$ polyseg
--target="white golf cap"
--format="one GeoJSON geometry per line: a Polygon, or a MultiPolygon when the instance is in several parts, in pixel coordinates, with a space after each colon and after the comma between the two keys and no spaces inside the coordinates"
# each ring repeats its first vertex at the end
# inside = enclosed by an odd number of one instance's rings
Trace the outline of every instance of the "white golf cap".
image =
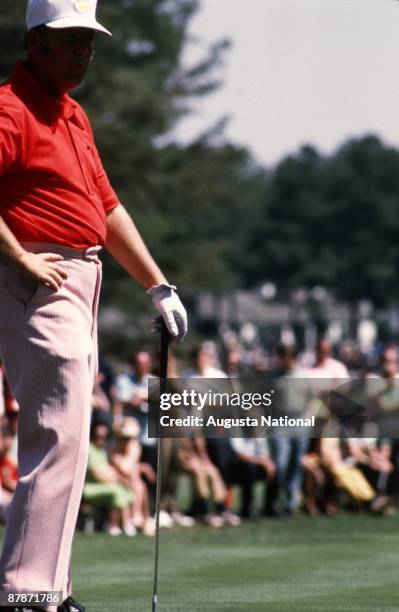
{"type": "Polygon", "coordinates": [[[97,0],[28,0],[26,15],[27,31],[39,25],[45,25],[51,28],[66,28],[79,27],[97,30],[111,36],[113,35],[96,20],[96,14],[97,0]]]}

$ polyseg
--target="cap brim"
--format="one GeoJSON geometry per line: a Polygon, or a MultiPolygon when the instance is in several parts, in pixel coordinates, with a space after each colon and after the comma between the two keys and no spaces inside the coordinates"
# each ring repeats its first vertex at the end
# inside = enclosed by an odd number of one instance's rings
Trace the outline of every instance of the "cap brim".
{"type": "Polygon", "coordinates": [[[45,24],[47,27],[55,29],[70,28],[79,27],[83,28],[92,29],[106,34],[112,37],[112,33],[105,28],[99,23],[93,19],[91,20],[85,19],[80,16],[66,17],[49,22],[45,24]]]}

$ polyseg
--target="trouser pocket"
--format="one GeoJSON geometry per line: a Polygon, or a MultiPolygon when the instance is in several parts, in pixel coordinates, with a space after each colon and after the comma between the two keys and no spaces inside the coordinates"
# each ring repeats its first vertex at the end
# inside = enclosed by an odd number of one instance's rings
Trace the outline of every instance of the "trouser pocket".
{"type": "Polygon", "coordinates": [[[17,273],[12,267],[4,263],[0,263],[0,280],[3,290],[12,298],[27,308],[39,291],[40,287],[40,283],[38,281],[25,277],[21,274],[17,273]]]}

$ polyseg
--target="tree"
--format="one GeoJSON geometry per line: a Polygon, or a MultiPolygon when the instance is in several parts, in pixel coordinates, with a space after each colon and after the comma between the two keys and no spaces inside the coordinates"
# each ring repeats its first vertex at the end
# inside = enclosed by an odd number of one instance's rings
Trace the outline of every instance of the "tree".
{"type": "MultiPolygon", "coordinates": [[[[74,93],[87,111],[93,125],[98,147],[111,181],[121,200],[131,213],[145,239],[169,278],[181,287],[183,294],[204,288],[217,291],[228,290],[240,281],[234,265],[243,243],[243,228],[249,225],[252,196],[251,179],[259,173],[246,150],[223,143],[222,133],[223,123],[212,127],[188,147],[173,144],[170,133],[176,122],[188,112],[192,98],[209,94],[220,84],[219,73],[228,45],[227,41],[218,41],[210,47],[201,61],[187,68],[182,68],[181,57],[189,36],[188,25],[199,4],[198,0],[100,0],[98,17],[114,34],[112,39],[99,35],[96,41],[96,57],[84,82],[74,93]]],[[[150,307],[148,299],[119,266],[105,254],[103,258],[105,270],[102,304],[122,309],[130,314],[150,307]]],[[[0,27],[3,43],[0,71],[5,78],[9,74],[15,61],[23,54],[23,8],[21,4],[3,0],[5,11],[0,27]]]]}
{"type": "Polygon", "coordinates": [[[373,135],[350,141],[330,157],[321,157],[312,147],[304,147],[298,155],[285,158],[270,176],[263,195],[262,220],[254,230],[246,250],[257,249],[257,260],[246,273],[247,284],[252,285],[268,279],[273,281],[282,289],[322,285],[334,291],[338,297],[353,302],[366,297],[379,306],[399,297],[396,280],[399,258],[397,246],[399,235],[399,152],[384,145],[373,135]]]}

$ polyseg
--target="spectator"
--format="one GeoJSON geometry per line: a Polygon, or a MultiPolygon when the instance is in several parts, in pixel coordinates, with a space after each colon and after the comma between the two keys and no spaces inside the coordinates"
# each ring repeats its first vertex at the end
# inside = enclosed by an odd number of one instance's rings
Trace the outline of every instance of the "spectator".
{"type": "Polygon", "coordinates": [[[268,506],[267,485],[275,476],[275,466],[269,455],[266,438],[257,436],[252,437],[232,438],[232,446],[236,456],[231,472],[229,480],[232,484],[237,484],[241,487],[242,493],[242,498],[240,516],[246,519],[251,518],[252,512],[254,486],[257,481],[262,481],[265,485],[263,512],[264,516],[270,514],[268,506]]]}
{"type": "Polygon", "coordinates": [[[379,509],[388,504],[389,500],[387,496],[387,487],[390,474],[393,472],[393,465],[389,458],[391,453],[391,446],[385,441],[380,441],[376,438],[351,438],[345,441],[345,446],[347,450],[347,454],[353,461],[355,466],[361,471],[375,491],[377,492],[379,497],[373,501],[373,507],[379,509]]]}
{"type": "Polygon", "coordinates": [[[113,419],[112,416],[112,403],[102,387],[102,383],[104,379],[104,375],[100,370],[96,376],[91,399],[92,409],[92,423],[106,425],[111,428],[113,419]]]}
{"type": "Polygon", "coordinates": [[[225,371],[228,377],[236,378],[242,376],[242,369],[241,356],[240,352],[238,348],[229,348],[226,352],[224,361],[225,367],[225,371]]]}
{"type": "Polygon", "coordinates": [[[398,354],[396,348],[390,347],[385,349],[382,355],[380,372],[377,374],[369,374],[366,379],[368,397],[375,405],[378,409],[380,414],[386,414],[393,413],[399,410],[399,375],[398,354]]]}
{"type": "Polygon", "coordinates": [[[372,502],[376,497],[376,493],[362,473],[356,466],[350,456],[344,454],[342,449],[341,442],[338,438],[322,438],[320,451],[322,468],[332,476],[335,486],[339,489],[345,491],[353,500],[359,504],[372,502]]]}
{"type": "MultiPolygon", "coordinates": [[[[308,448],[310,442],[300,429],[296,436],[286,437],[286,432],[275,429],[269,440],[269,446],[271,455],[276,471],[275,477],[270,484],[267,491],[267,498],[265,511],[268,516],[275,517],[281,514],[291,515],[298,511],[299,507],[303,473],[303,466],[302,459],[308,448]],[[280,508],[281,497],[284,497],[284,507],[280,508]]],[[[304,414],[306,407],[306,385],[302,382],[308,372],[298,367],[296,351],[293,346],[279,345],[276,350],[277,366],[271,375],[282,384],[277,383],[281,405],[277,407],[282,409],[284,415],[296,417],[304,414]]]]}
{"type": "Polygon", "coordinates": [[[4,378],[5,399],[6,405],[5,422],[6,428],[10,431],[11,445],[8,449],[8,455],[17,465],[18,457],[18,441],[17,436],[18,414],[18,404],[13,394],[6,378],[4,378]]]}
{"type": "Polygon", "coordinates": [[[317,516],[322,512],[331,516],[337,513],[337,492],[332,475],[324,468],[321,457],[321,438],[315,438],[310,440],[309,451],[302,457],[302,462],[304,470],[303,488],[304,494],[304,506],[310,516],[317,516]]]}
{"type": "MultiPolygon", "coordinates": [[[[178,452],[181,445],[181,439],[177,438],[163,438],[163,445],[162,474],[162,487],[160,505],[160,525],[164,527],[171,527],[175,525],[182,527],[193,527],[195,524],[193,517],[187,515],[182,512],[177,500],[178,479],[180,472],[178,452]]],[[[179,378],[178,366],[176,358],[171,349],[169,352],[167,375],[168,379],[179,378]]],[[[161,355],[158,350],[154,356],[154,366],[153,371],[155,376],[159,377],[160,373],[160,363],[161,355]]]]}
{"type": "Polygon", "coordinates": [[[11,412],[18,412],[18,404],[10,387],[1,359],[0,360],[0,416],[7,415],[11,412]]]}
{"type": "Polygon", "coordinates": [[[83,491],[83,497],[84,501],[94,507],[106,507],[108,518],[107,533],[114,536],[119,535],[123,532],[127,535],[132,536],[136,534],[131,521],[131,506],[133,499],[133,495],[123,483],[123,479],[109,462],[106,450],[106,444],[109,434],[109,428],[104,425],[98,424],[92,426],[86,479],[83,491]]]}
{"type": "Polygon", "coordinates": [[[139,351],[133,354],[132,363],[132,370],[124,374],[119,375],[116,380],[116,395],[117,399],[120,403],[117,410],[118,417],[132,417],[137,419],[140,425],[141,434],[146,430],[147,424],[148,402],[148,380],[151,376],[152,362],[150,354],[146,351],[139,351]]]}
{"type": "Polygon", "coordinates": [[[0,477],[3,488],[11,493],[14,493],[18,479],[18,470],[17,463],[10,454],[10,450],[12,449],[14,441],[14,435],[10,428],[6,426],[3,428],[2,435],[2,444],[0,450],[0,477]]]}
{"type": "Polygon", "coordinates": [[[104,391],[107,396],[110,403],[113,404],[115,397],[115,377],[113,369],[111,365],[107,359],[100,355],[99,360],[99,372],[102,374],[100,382],[102,390],[104,391]]]}
{"type": "MultiPolygon", "coordinates": [[[[148,383],[149,379],[152,375],[152,359],[150,353],[141,349],[133,354],[132,363],[133,370],[117,377],[116,384],[116,402],[114,411],[115,417],[115,426],[118,428],[125,417],[135,418],[139,422],[140,432],[139,439],[142,445],[142,461],[151,465],[154,470],[156,470],[157,460],[157,454],[156,439],[148,436],[148,383]]],[[[149,487],[151,505],[155,504],[155,487],[148,481],[149,487]]]]}
{"type": "Polygon", "coordinates": [[[228,522],[234,524],[232,520],[232,513],[227,512],[225,505],[226,488],[220,473],[216,467],[211,461],[207,452],[204,438],[199,436],[194,438],[184,438],[178,453],[180,465],[181,469],[192,477],[193,481],[195,498],[192,513],[202,518],[206,524],[218,528],[223,526],[224,522],[228,522]],[[213,501],[214,509],[211,508],[213,501]]]}
{"type": "MultiPolygon", "coordinates": [[[[380,370],[378,374],[370,373],[366,379],[368,397],[377,410],[380,421],[386,431],[394,431],[397,427],[397,418],[399,407],[399,374],[398,353],[396,347],[388,346],[382,353],[380,370]],[[392,418],[394,422],[390,422],[392,418]]],[[[361,468],[371,480],[380,495],[373,503],[375,510],[383,509],[391,503],[393,508],[398,505],[399,495],[399,439],[384,438],[377,441],[376,446],[370,458],[373,464],[366,467],[361,460],[361,468]],[[384,468],[377,472],[375,468],[384,468]],[[378,473],[377,482],[375,479],[378,473]]]]}
{"type": "Polygon", "coordinates": [[[323,378],[332,380],[339,383],[340,379],[344,381],[349,378],[349,373],[347,367],[340,361],[332,357],[332,347],[331,343],[328,339],[322,338],[318,340],[316,347],[316,360],[311,372],[312,378],[323,378]]]}
{"type": "Polygon", "coordinates": [[[140,463],[140,459],[142,452],[142,448],[138,439],[139,435],[139,426],[137,420],[128,417],[124,421],[121,428],[116,434],[116,441],[115,446],[111,454],[111,463],[120,476],[121,480],[125,486],[133,492],[132,522],[134,526],[142,531],[144,535],[151,536],[155,535],[155,524],[149,513],[148,491],[146,483],[142,477],[145,476],[150,482],[155,483],[156,479],[156,474],[151,466],[145,463],[140,463]]]}
{"type": "MultiPolygon", "coordinates": [[[[12,500],[14,488],[10,487],[12,474],[9,473],[9,470],[5,470],[6,477],[6,481],[3,483],[1,468],[0,470],[0,523],[5,524],[7,517],[8,509],[12,500]],[[12,491],[9,489],[12,488],[12,491]]],[[[0,459],[7,454],[6,447],[3,436],[0,433],[0,459]]]]}
{"type": "Polygon", "coordinates": [[[214,366],[215,360],[215,354],[199,345],[192,353],[193,368],[184,374],[186,378],[225,378],[227,377],[226,373],[214,366]]]}

